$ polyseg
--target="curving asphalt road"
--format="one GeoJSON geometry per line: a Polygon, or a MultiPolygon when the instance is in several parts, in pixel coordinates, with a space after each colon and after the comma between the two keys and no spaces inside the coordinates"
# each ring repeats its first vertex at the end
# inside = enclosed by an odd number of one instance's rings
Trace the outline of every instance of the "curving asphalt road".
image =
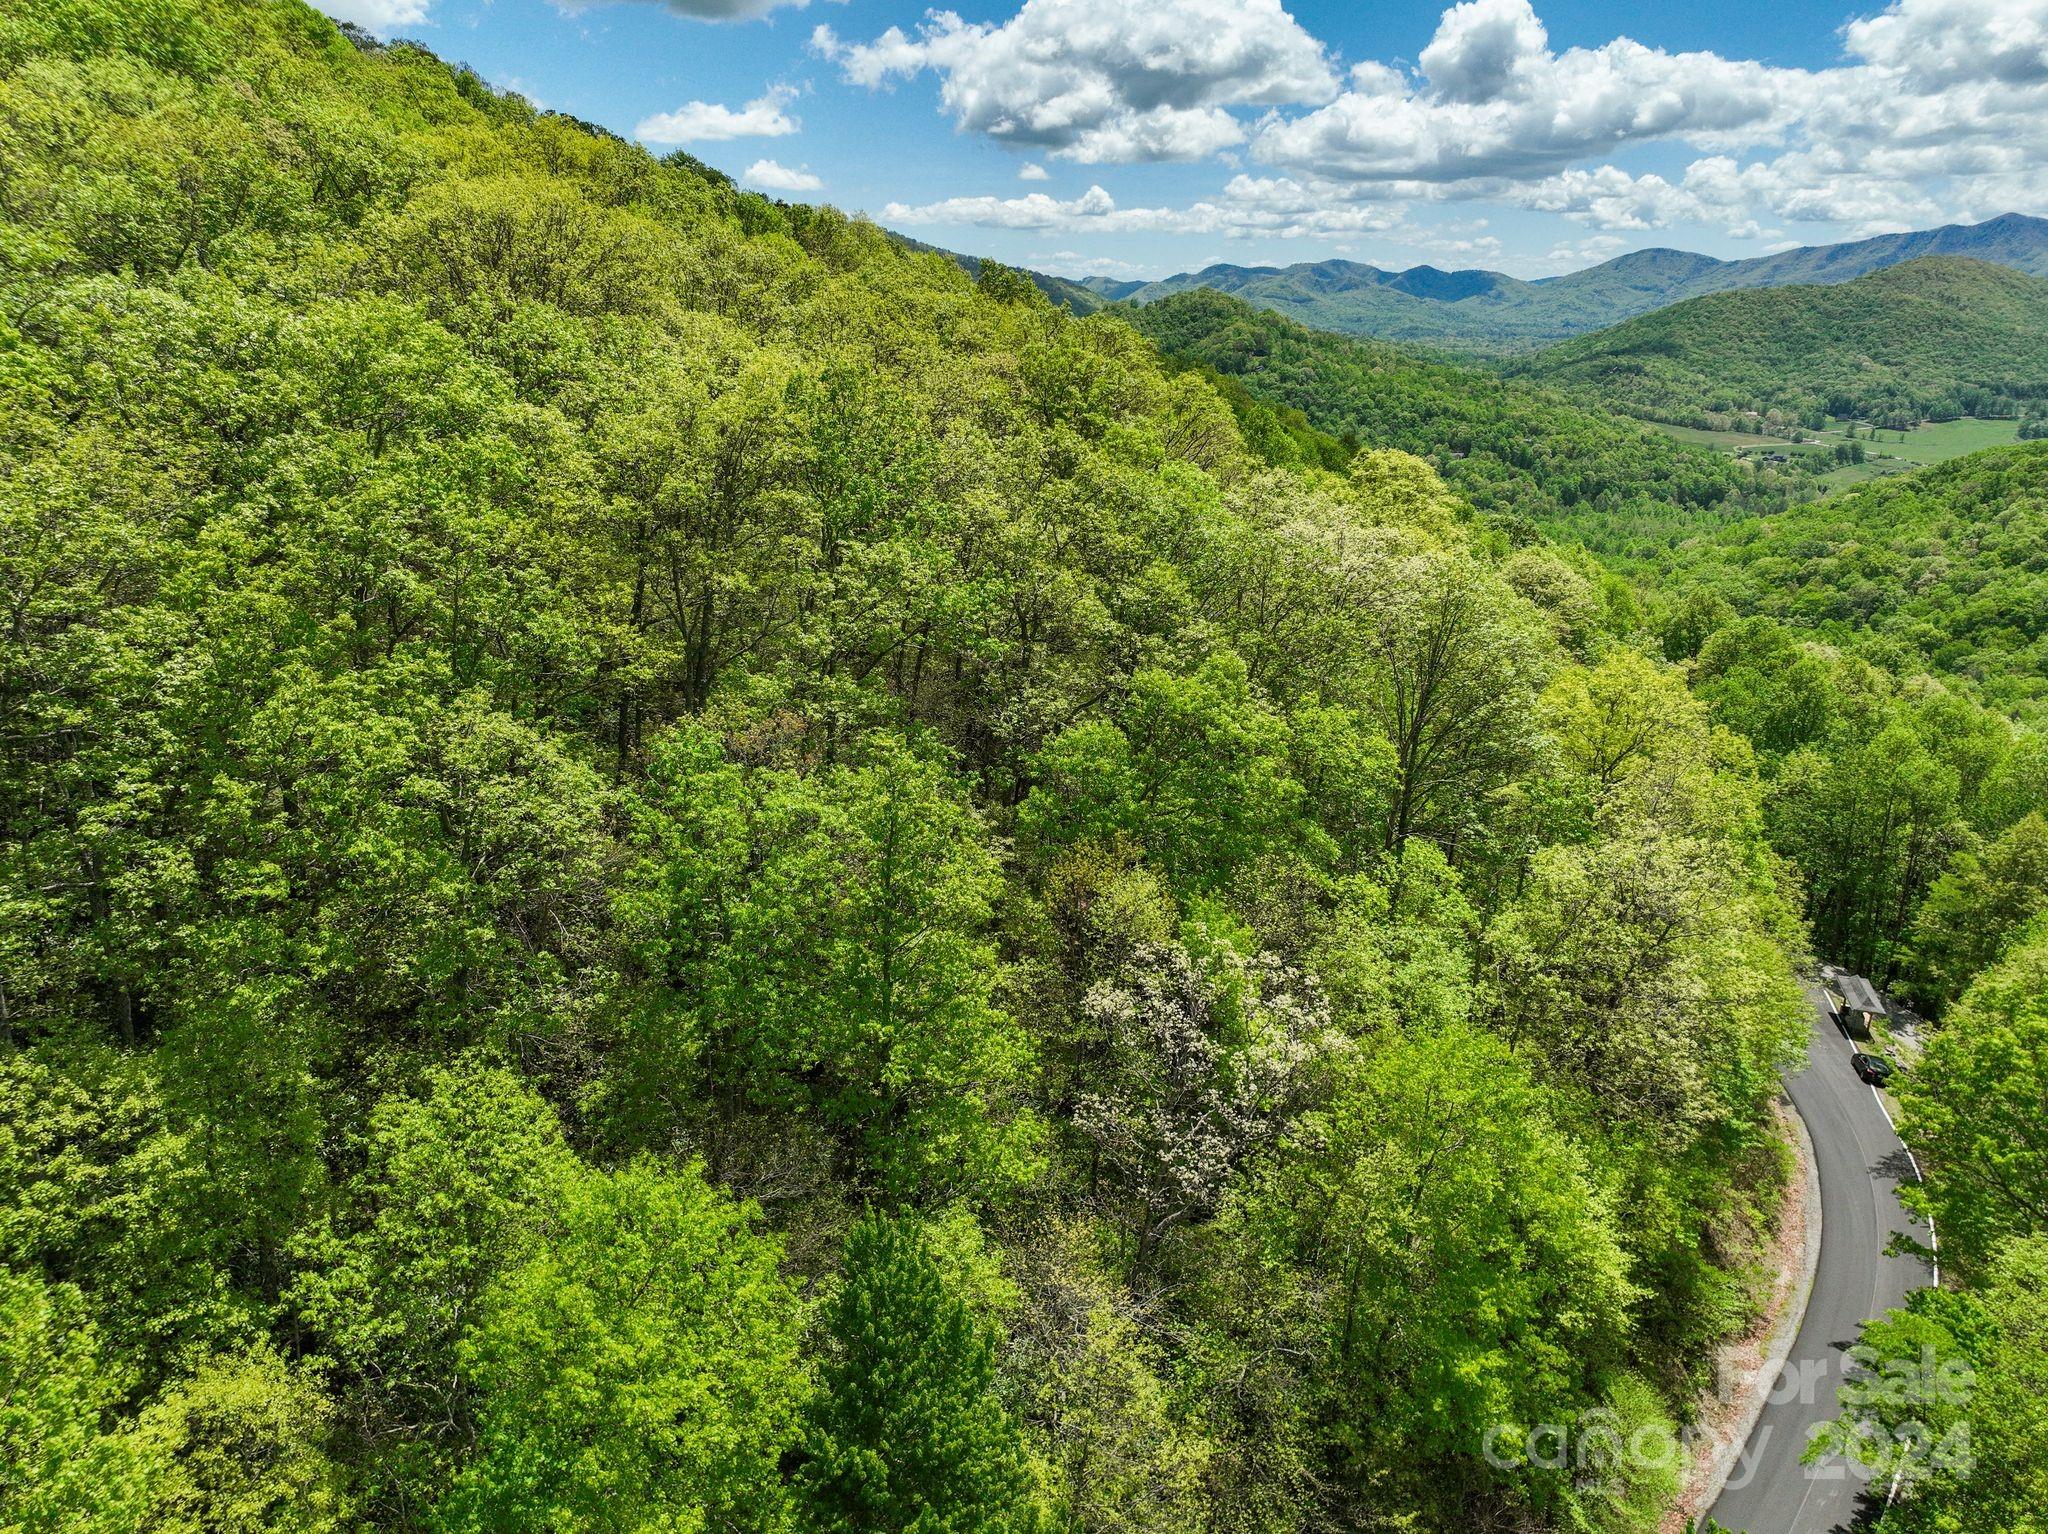
{"type": "Polygon", "coordinates": [[[1862,1322],[1902,1303],[1908,1290],[1931,1282],[1928,1266],[1915,1257],[1887,1255],[1884,1249],[1894,1232],[1927,1241],[1927,1228],[1904,1211],[1897,1197],[1899,1184],[1915,1176],[1909,1157],[1872,1089],[1854,1075],[1851,1043],[1815,1008],[1809,1064],[1787,1080],[1788,1095],[1807,1126],[1815,1150],[1822,1207],[1821,1249],[1810,1298],[1789,1358],[1727,1484],[1711,1512],[1727,1529],[1754,1534],[1816,1534],[1849,1529],[1886,1495],[1885,1484],[1870,1485],[1860,1469],[1837,1456],[1808,1467],[1800,1462],[1812,1428],[1836,1415],[1837,1391],[1862,1322]]]}

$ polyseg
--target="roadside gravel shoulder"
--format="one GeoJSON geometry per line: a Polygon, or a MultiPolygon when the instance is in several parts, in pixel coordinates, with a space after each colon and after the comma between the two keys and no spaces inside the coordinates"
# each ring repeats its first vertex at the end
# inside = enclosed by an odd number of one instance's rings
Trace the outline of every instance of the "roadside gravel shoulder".
{"type": "Polygon", "coordinates": [[[1819,1262],[1823,1220],[1815,1152],[1806,1124],[1787,1096],[1775,1105],[1778,1118],[1796,1159],[1772,1245],[1771,1260],[1775,1275],[1770,1299],[1747,1333],[1724,1349],[1718,1361],[1719,1388],[1703,1396],[1690,1437],[1690,1458],[1683,1492],[1662,1523],[1660,1534],[1683,1534],[1688,1522],[1713,1508],[1767,1402],[1769,1386],[1790,1353],[1804,1318],[1819,1262]]]}

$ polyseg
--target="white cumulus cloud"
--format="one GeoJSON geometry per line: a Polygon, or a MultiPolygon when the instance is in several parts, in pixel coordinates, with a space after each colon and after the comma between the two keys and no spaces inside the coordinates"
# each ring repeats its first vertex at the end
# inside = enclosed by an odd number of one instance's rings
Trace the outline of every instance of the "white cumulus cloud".
{"type": "Polygon", "coordinates": [[[1156,274],[1157,269],[1117,258],[1066,250],[1048,252],[1032,252],[1026,258],[1038,270],[1068,277],[1101,276],[1116,278],[1145,278],[1156,274]]]}
{"type": "Polygon", "coordinates": [[[798,93],[793,86],[778,85],[736,110],[722,104],[693,100],[671,112],[653,115],[636,125],[633,135],[646,143],[671,145],[752,137],[780,137],[797,133],[801,123],[786,110],[798,93]]]}
{"type": "Polygon", "coordinates": [[[2048,84],[2048,7],[2017,0],[1903,0],[1879,15],[1851,22],[1843,31],[1848,52],[1877,67],[1897,71],[1925,83],[1965,82],[2034,85],[2048,84]]]}
{"type": "MultiPolygon", "coordinates": [[[[638,0],[638,3],[658,4],[675,14],[693,19],[714,22],[745,21],[759,18],[776,9],[786,6],[801,9],[808,5],[808,0],[638,0]]],[[[554,0],[559,8],[573,11],[587,8],[598,0],[554,0]]]]}
{"type": "Polygon", "coordinates": [[[320,0],[320,8],[335,20],[354,24],[372,32],[387,35],[395,28],[421,23],[427,19],[432,0],[320,0]]]}
{"type": "Polygon", "coordinates": [[[771,159],[762,158],[750,165],[739,178],[743,184],[764,190],[797,193],[810,193],[822,190],[824,184],[821,179],[802,167],[786,167],[771,159]]]}
{"type": "Polygon", "coordinates": [[[1413,75],[1371,60],[1353,67],[1348,90],[1312,112],[1269,118],[1255,134],[1253,155],[1307,182],[1349,182],[1390,195],[1485,198],[1550,212],[1602,229],[1641,231],[1702,220],[1763,239],[1765,219],[1828,223],[1862,234],[2014,211],[2048,212],[2048,0],[1902,0],[1842,28],[1843,57],[1828,68],[1786,69],[1705,52],[1669,53],[1620,37],[1598,47],[1555,51],[1529,0],[1467,0],[1445,12],[1413,75]],[[1673,180],[1601,163],[1608,154],[1650,142],[1686,143],[1707,152],[1673,180]]]}
{"type": "Polygon", "coordinates": [[[1675,185],[1655,173],[1636,177],[1610,164],[1591,170],[1571,169],[1537,182],[1503,190],[1502,199],[1536,211],[1559,213],[1574,221],[1607,230],[1647,230],[1703,215],[1702,200],[1685,186],[1675,185]]]}
{"type": "Polygon", "coordinates": [[[1467,0],[1447,11],[1420,58],[1421,76],[1412,78],[1381,64],[1354,68],[1351,88],[1314,112],[1268,123],[1257,135],[1253,151],[1267,163],[1328,178],[1449,183],[1489,178],[1538,179],[1633,142],[1678,139],[1707,145],[1751,141],[1781,133],[1795,118],[1805,73],[1699,52],[1672,54],[1621,37],[1599,47],[1555,53],[1528,0],[1467,0]]]}
{"type": "Polygon", "coordinates": [[[894,26],[870,43],[846,43],[824,25],[813,32],[813,48],[839,63],[847,81],[872,88],[930,69],[940,77],[940,107],[962,129],[1084,163],[1198,159],[1246,140],[1246,129],[1229,108],[1324,102],[1338,91],[1327,51],[1274,0],[1027,0],[1015,16],[1000,24],[967,22],[951,10],[936,12],[912,35],[894,26]]]}
{"type": "Polygon", "coordinates": [[[1510,0],[1468,0],[1443,13],[1438,30],[1418,61],[1433,86],[1446,100],[1477,104],[1515,94],[1531,94],[1542,87],[1537,76],[1549,56],[1547,32],[1528,5],[1510,0]]]}
{"type": "MultiPolygon", "coordinates": [[[[350,22],[386,36],[396,27],[427,21],[435,0],[316,0],[322,10],[337,20],[350,22]]],[[[803,9],[810,0],[636,0],[640,3],[655,3],[681,17],[711,22],[743,21],[756,19],[784,6],[803,9]]],[[[572,15],[594,8],[605,0],[554,0],[556,9],[572,15]]]]}
{"type": "Polygon", "coordinates": [[[1348,201],[1286,179],[1265,179],[1234,176],[1217,198],[1201,200],[1184,207],[1120,206],[1106,189],[1096,184],[1079,197],[1062,200],[1040,191],[1009,198],[986,195],[953,197],[917,206],[894,201],[884,208],[881,219],[891,225],[964,225],[1001,229],[1069,232],[1190,234],[1243,238],[1295,239],[1313,236],[1338,237],[1393,229],[1403,221],[1399,207],[1381,202],[1348,201]]]}

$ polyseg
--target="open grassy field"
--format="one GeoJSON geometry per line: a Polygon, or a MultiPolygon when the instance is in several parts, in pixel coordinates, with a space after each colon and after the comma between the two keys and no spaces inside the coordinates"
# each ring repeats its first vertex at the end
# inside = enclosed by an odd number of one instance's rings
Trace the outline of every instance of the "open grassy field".
{"type": "Polygon", "coordinates": [[[1913,466],[1899,459],[1869,460],[1862,464],[1849,464],[1841,465],[1820,476],[1820,483],[1830,491],[1857,485],[1905,471],[1913,466]]]}
{"type": "Polygon", "coordinates": [[[1748,448],[1768,447],[1781,451],[1786,445],[1783,440],[1755,434],[1697,428],[1646,419],[1645,424],[1662,433],[1691,444],[1735,451],[1748,448]]]}
{"type": "Polygon", "coordinates": [[[2018,439],[2018,422],[2012,419],[1986,420],[1964,418],[1946,422],[1926,424],[1904,434],[1885,432],[1879,434],[1879,440],[1869,443],[1869,451],[1900,458],[1915,464],[1930,464],[1993,447],[2013,445],[2018,439]]]}
{"type": "MultiPolygon", "coordinates": [[[[1952,421],[1926,424],[1903,433],[1886,429],[1874,434],[1858,422],[1856,439],[1865,445],[1867,462],[1837,466],[1820,477],[1829,489],[1841,488],[1986,449],[2014,444],[2018,439],[2017,420],[1964,418],[1952,421]]],[[[1762,452],[1783,453],[1793,458],[1828,453],[1847,438],[1847,422],[1837,420],[1798,444],[1779,438],[1647,421],[1660,432],[1682,441],[1748,458],[1762,452]]]]}
{"type": "Polygon", "coordinates": [[[1842,438],[1839,432],[1809,434],[1805,441],[1795,442],[1783,437],[1691,427],[1646,419],[1641,423],[1661,433],[1690,444],[1712,448],[1742,456],[1750,456],[1761,453],[1805,454],[1831,451],[1842,438]]]}

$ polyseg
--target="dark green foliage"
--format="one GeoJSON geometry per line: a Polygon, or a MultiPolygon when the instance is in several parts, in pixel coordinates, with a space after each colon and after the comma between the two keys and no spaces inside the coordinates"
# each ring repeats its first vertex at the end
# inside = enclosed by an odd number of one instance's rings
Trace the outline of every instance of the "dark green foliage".
{"type": "Polygon", "coordinates": [[[997,1534],[1034,1528],[1020,1435],[993,1392],[996,1351],[986,1324],[953,1292],[915,1222],[869,1214],[849,1231],[839,1286],[826,1307],[827,1353],[804,1437],[805,1462],[796,1479],[804,1526],[821,1534],[874,1534],[900,1530],[928,1534],[997,1534]]]}

